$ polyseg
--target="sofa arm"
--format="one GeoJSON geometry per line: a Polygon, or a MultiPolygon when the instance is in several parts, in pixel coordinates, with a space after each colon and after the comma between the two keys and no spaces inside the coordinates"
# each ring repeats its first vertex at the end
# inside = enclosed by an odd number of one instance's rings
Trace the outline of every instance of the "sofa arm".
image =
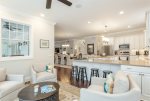
{"type": "Polygon", "coordinates": [[[94,101],[140,101],[140,90],[134,89],[133,89],[130,91],[125,93],[117,94],[110,94],[99,91],[95,91],[93,90],[82,88],[80,91],[80,101],[93,101],[94,98],[94,101]]]}
{"type": "Polygon", "coordinates": [[[7,81],[13,81],[24,82],[25,80],[24,79],[24,75],[18,75],[14,74],[11,74],[7,75],[7,81]]]}
{"type": "Polygon", "coordinates": [[[103,86],[105,81],[106,81],[106,78],[96,77],[92,77],[91,81],[91,85],[99,85],[103,86]]]}

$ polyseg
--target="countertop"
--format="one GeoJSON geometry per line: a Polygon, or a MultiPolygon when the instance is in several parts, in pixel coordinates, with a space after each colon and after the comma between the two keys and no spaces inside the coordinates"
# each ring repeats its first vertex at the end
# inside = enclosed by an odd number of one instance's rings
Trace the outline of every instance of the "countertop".
{"type": "Polygon", "coordinates": [[[126,61],[113,59],[113,57],[109,57],[105,58],[91,58],[87,60],[88,59],[84,60],[73,60],[76,62],[84,62],[93,63],[108,64],[123,65],[137,66],[144,67],[150,67],[150,60],[148,59],[138,59],[126,61]]]}

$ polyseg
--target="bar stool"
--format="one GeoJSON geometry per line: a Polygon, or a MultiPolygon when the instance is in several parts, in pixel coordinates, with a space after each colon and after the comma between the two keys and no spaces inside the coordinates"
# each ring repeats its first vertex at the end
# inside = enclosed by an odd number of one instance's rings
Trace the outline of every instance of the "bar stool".
{"type": "Polygon", "coordinates": [[[113,72],[109,70],[104,70],[103,73],[103,78],[107,78],[107,75],[111,74],[113,72]]]}
{"type": "Polygon", "coordinates": [[[91,78],[94,77],[99,77],[99,69],[95,68],[93,68],[91,69],[90,82],[90,86],[91,84],[91,78]]]}
{"type": "Polygon", "coordinates": [[[78,66],[72,66],[71,76],[74,78],[75,77],[77,81],[78,79],[78,66]]]}
{"type": "Polygon", "coordinates": [[[85,78],[87,82],[87,76],[86,67],[79,67],[79,68],[78,81],[80,78],[82,82],[84,82],[84,78],[85,78]]]}

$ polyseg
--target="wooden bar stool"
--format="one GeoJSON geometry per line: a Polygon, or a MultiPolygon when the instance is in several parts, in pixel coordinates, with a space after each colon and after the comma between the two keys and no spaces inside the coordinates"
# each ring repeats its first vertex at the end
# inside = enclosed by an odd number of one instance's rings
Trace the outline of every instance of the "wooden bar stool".
{"type": "Polygon", "coordinates": [[[92,68],[91,71],[90,80],[90,84],[91,86],[91,81],[92,77],[99,77],[99,69],[95,68],[92,68]]]}
{"type": "Polygon", "coordinates": [[[103,73],[103,78],[107,78],[107,75],[111,74],[113,72],[109,70],[104,70],[103,73]]]}
{"type": "Polygon", "coordinates": [[[79,68],[78,81],[80,79],[83,83],[86,78],[86,82],[87,80],[87,76],[86,67],[79,67],[79,68]]]}

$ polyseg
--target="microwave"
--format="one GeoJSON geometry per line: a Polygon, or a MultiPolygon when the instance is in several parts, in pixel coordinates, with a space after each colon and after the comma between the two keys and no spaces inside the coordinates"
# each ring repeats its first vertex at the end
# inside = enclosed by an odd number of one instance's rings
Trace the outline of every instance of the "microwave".
{"type": "Polygon", "coordinates": [[[120,44],[119,47],[120,50],[129,50],[130,49],[130,45],[128,44],[120,44]]]}

